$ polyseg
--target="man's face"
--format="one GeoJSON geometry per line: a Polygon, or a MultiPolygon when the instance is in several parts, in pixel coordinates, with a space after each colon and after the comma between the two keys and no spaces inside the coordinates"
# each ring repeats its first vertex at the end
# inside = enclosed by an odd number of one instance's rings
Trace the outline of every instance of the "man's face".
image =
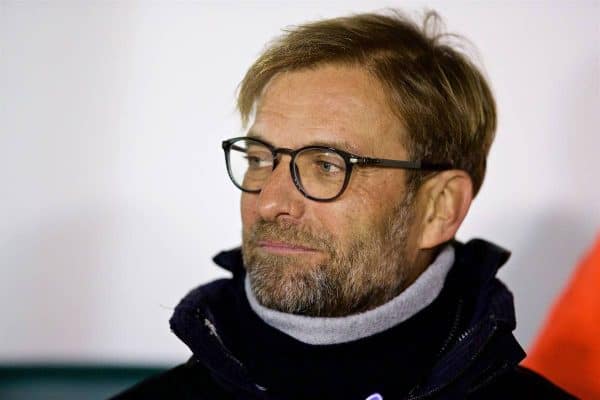
{"type": "MultiPolygon", "coordinates": [[[[405,188],[405,171],[398,169],[376,168],[354,168],[348,187],[340,197],[331,202],[317,202],[304,197],[294,185],[289,168],[290,156],[284,155],[259,194],[243,193],[241,200],[244,261],[255,296],[265,306],[285,312],[317,316],[341,316],[370,309],[394,297],[410,283],[416,250],[412,239],[415,235],[413,197],[405,188]]],[[[404,129],[390,110],[380,83],[360,68],[328,65],[312,69],[283,73],[273,78],[264,91],[257,105],[256,119],[248,134],[261,138],[275,146],[295,149],[312,144],[324,144],[357,154],[379,158],[408,159],[401,141],[404,129]]]]}

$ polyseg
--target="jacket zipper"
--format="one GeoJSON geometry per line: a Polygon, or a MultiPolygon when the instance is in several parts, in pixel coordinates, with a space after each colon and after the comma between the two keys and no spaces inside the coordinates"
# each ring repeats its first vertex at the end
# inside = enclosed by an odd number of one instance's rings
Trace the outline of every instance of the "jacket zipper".
{"type": "MultiPolygon", "coordinates": [[[[197,309],[197,317],[203,319],[204,325],[209,331],[211,336],[215,338],[221,349],[226,356],[228,358],[233,361],[246,373],[245,367],[242,362],[237,359],[225,345],[217,332],[216,328],[212,322],[208,317],[204,317],[199,309],[197,309]]],[[[254,383],[254,387],[264,394],[268,389],[258,384],[254,383]]],[[[255,396],[258,394],[250,392],[255,396]]]]}
{"type": "Polygon", "coordinates": [[[199,309],[197,309],[197,317],[203,319],[204,325],[209,331],[211,336],[215,338],[219,345],[221,349],[228,358],[233,361],[239,366],[244,369],[245,369],[244,365],[236,358],[224,344],[217,331],[213,323],[206,317],[204,317],[199,309]]]}
{"type": "MultiPolygon", "coordinates": [[[[451,380],[434,388],[423,394],[415,396],[410,396],[405,400],[417,400],[426,398],[431,396],[442,390],[444,388],[452,384],[466,369],[466,366],[460,373],[456,374],[456,376],[451,380]]],[[[497,325],[494,321],[494,325],[492,326],[492,330],[484,342],[473,356],[469,359],[468,364],[469,366],[478,357],[494,335],[497,329],[497,325]]],[[[458,343],[464,341],[467,337],[471,335],[475,329],[475,327],[471,327],[471,328],[461,334],[457,342],[458,343]]]]}

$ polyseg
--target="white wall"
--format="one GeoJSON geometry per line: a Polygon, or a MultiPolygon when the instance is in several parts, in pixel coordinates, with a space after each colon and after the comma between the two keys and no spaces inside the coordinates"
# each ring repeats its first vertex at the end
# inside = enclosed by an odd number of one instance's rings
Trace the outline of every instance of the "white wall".
{"type": "Polygon", "coordinates": [[[446,19],[449,30],[464,34],[476,44],[497,96],[500,124],[490,158],[487,179],[458,238],[465,240],[475,236],[488,238],[512,250],[514,256],[501,274],[515,293],[519,324],[517,335],[527,346],[574,264],[600,228],[599,147],[599,2],[383,2],[379,1],[295,2],[204,2],[12,1],[0,0],[0,361],[33,360],[180,362],[189,352],[169,331],[168,320],[175,304],[190,288],[224,274],[209,261],[213,253],[239,244],[238,192],[226,178],[220,140],[242,133],[234,109],[234,92],[244,72],[265,44],[284,26],[308,20],[399,5],[416,14],[426,7],[438,9],[446,19]]]}

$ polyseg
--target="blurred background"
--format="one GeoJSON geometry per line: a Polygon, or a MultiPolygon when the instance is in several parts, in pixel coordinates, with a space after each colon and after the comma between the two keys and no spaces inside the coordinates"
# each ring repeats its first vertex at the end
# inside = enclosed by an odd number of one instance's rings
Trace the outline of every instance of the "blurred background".
{"type": "Polygon", "coordinates": [[[243,134],[234,107],[236,86],[265,44],[286,26],[316,19],[398,6],[417,18],[427,9],[436,9],[446,21],[448,31],[465,35],[476,47],[475,59],[484,67],[496,95],[500,125],[489,159],[486,181],[457,237],[464,241],[480,236],[513,251],[500,275],[515,295],[518,323],[516,335],[525,348],[531,344],[548,311],[584,250],[590,247],[600,226],[600,131],[600,3],[596,1],[307,1],[299,2],[267,1],[0,1],[0,364],[61,363],[170,366],[187,360],[190,351],[169,331],[168,320],[176,303],[193,287],[226,274],[211,263],[213,254],[240,244],[239,195],[226,175],[220,140],[243,134]]]}

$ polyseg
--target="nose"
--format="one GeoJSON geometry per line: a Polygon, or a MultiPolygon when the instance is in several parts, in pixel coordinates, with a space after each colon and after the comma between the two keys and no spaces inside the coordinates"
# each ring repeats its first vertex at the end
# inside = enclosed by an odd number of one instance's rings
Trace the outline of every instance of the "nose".
{"type": "Polygon", "coordinates": [[[304,212],[306,199],[297,188],[294,183],[290,171],[290,156],[280,156],[280,157],[274,169],[262,188],[258,196],[257,206],[259,215],[265,220],[270,221],[275,221],[279,219],[287,219],[292,222],[296,222],[300,219],[304,212]]]}

